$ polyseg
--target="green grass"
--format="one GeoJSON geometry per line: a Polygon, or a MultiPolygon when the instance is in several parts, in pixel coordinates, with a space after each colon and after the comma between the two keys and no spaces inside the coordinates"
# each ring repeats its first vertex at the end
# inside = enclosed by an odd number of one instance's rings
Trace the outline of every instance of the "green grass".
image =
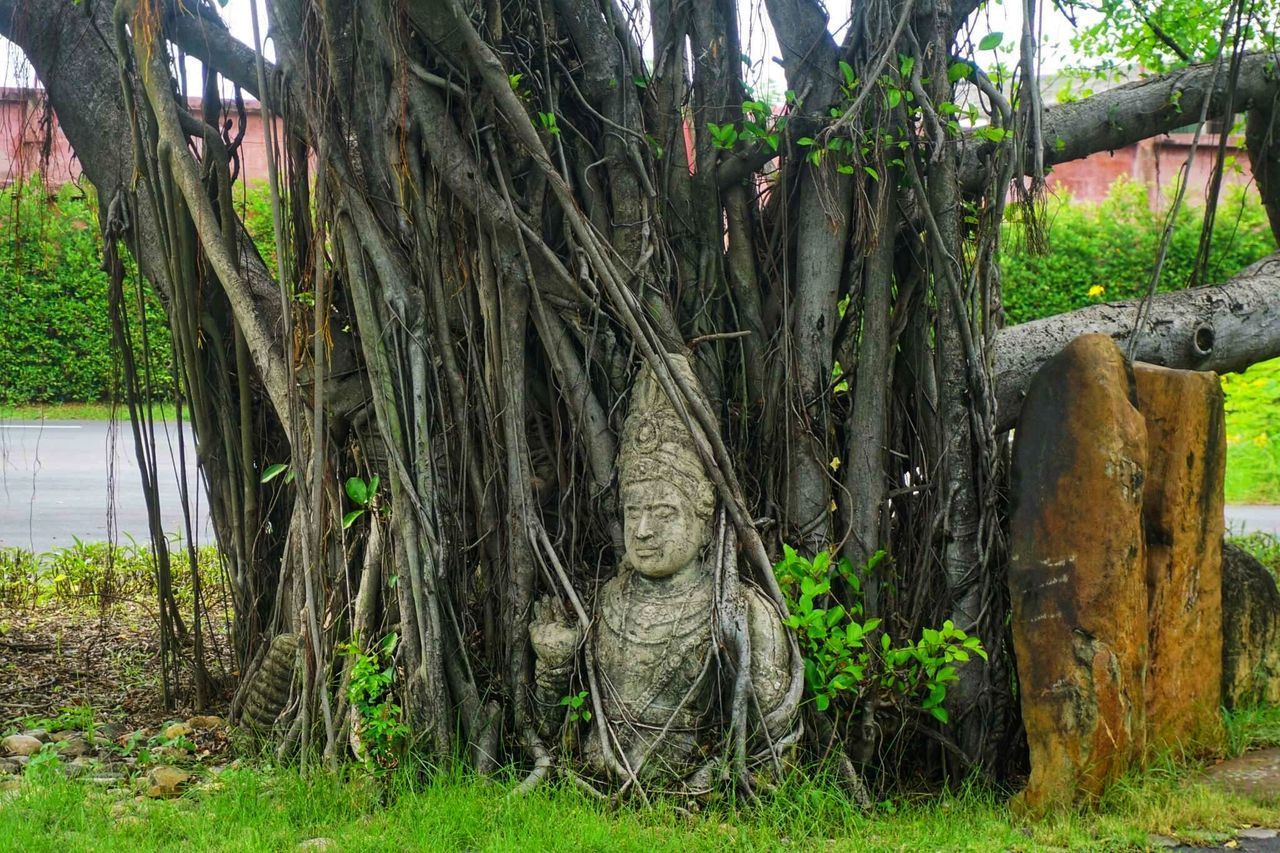
{"type": "MultiPolygon", "coordinates": [[[[515,779],[486,784],[468,774],[437,773],[424,782],[400,776],[387,785],[356,773],[343,780],[324,774],[304,776],[293,770],[230,769],[174,801],[147,800],[46,774],[0,791],[0,848],[19,850],[289,850],[308,838],[330,838],[344,851],[403,849],[533,850],[556,849],[658,851],[797,848],[804,849],[935,850],[1144,849],[1153,833],[1191,842],[1227,838],[1244,825],[1275,825],[1276,810],[1209,788],[1197,780],[1197,771],[1163,762],[1115,785],[1094,809],[1061,814],[1027,825],[1012,817],[1001,796],[974,786],[942,795],[887,799],[868,814],[855,810],[836,788],[810,781],[786,784],[754,808],[715,803],[693,814],[670,802],[612,807],[567,785],[550,784],[521,799],[507,795],[515,779]]],[[[1273,709],[1230,721],[1237,744],[1267,742],[1280,735],[1280,711],[1273,709]]]]}
{"type": "Polygon", "coordinates": [[[1221,380],[1226,394],[1227,460],[1225,476],[1225,495],[1228,503],[1280,503],[1280,358],[1251,366],[1245,373],[1224,375],[1221,380]]]}
{"type": "MultiPolygon", "coordinates": [[[[51,421],[74,420],[107,421],[114,417],[123,423],[127,423],[129,418],[128,406],[124,402],[116,404],[105,402],[73,403],[50,403],[6,404],[0,405],[0,421],[9,420],[47,420],[51,421]]],[[[174,404],[165,402],[152,404],[153,416],[159,419],[172,420],[175,412],[174,404]]],[[[184,420],[187,413],[184,408],[184,420]]]]}

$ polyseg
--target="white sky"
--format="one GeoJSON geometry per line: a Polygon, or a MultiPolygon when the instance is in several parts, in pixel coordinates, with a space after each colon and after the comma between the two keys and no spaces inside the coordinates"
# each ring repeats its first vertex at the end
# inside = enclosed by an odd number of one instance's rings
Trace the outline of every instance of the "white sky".
{"type": "MultiPolygon", "coordinates": [[[[779,52],[761,0],[739,0],[740,19],[742,23],[744,51],[757,61],[752,70],[756,89],[779,94],[786,90],[783,71],[775,60],[779,52]]],[[[974,43],[990,32],[1003,32],[1004,62],[1017,61],[1012,52],[1021,34],[1023,4],[1018,0],[993,0],[972,22],[974,43]]],[[[1069,42],[1072,32],[1069,22],[1048,3],[1041,1],[1042,15],[1041,66],[1044,74],[1059,70],[1070,61],[1071,50],[1069,42]]],[[[34,76],[16,48],[0,38],[0,57],[4,61],[0,74],[0,86],[29,86],[34,84],[34,76]]],[[[232,33],[244,43],[252,45],[253,37],[249,0],[229,0],[221,12],[232,33]]],[[[833,31],[841,34],[849,19],[853,0],[830,0],[827,4],[833,31]]],[[[189,86],[198,87],[200,70],[198,61],[188,60],[189,86]]],[[[267,23],[264,0],[254,0],[258,6],[259,21],[265,39],[267,23]]],[[[637,3],[647,5],[646,0],[620,0],[625,7],[637,3]]],[[[275,55],[268,41],[266,48],[268,58],[275,55]]]]}

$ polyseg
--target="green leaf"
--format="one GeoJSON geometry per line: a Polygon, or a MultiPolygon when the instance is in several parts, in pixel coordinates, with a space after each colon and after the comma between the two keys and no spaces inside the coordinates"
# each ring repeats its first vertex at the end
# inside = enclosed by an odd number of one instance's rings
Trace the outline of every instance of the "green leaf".
{"type": "Polygon", "coordinates": [[[896,108],[901,102],[903,93],[900,89],[893,88],[888,91],[887,96],[887,104],[890,109],[896,108]]]}
{"type": "Polygon", "coordinates": [[[848,62],[841,60],[839,63],[839,67],[845,82],[845,86],[851,88],[856,84],[856,76],[852,67],[848,62]]]}
{"type": "Polygon", "coordinates": [[[999,46],[1003,38],[1003,32],[991,32],[984,36],[980,41],[978,47],[979,50],[991,50],[999,46]]]}
{"type": "Polygon", "coordinates": [[[353,522],[366,512],[364,509],[356,509],[345,514],[342,519],[342,527],[344,530],[349,528],[353,522]]]}
{"type": "Polygon", "coordinates": [[[951,63],[947,68],[947,81],[955,83],[968,79],[973,72],[973,67],[968,63],[951,63]]]}
{"type": "Polygon", "coordinates": [[[288,463],[276,463],[267,467],[262,474],[260,482],[265,483],[269,482],[288,469],[288,463]]]}
{"type": "Polygon", "coordinates": [[[367,504],[369,496],[369,490],[368,486],[362,478],[352,477],[345,482],[345,490],[347,495],[351,501],[359,505],[363,506],[367,504]]]}
{"type": "Polygon", "coordinates": [[[830,704],[830,697],[826,694],[817,694],[815,697],[815,705],[818,711],[823,712],[827,710],[830,704]]]}

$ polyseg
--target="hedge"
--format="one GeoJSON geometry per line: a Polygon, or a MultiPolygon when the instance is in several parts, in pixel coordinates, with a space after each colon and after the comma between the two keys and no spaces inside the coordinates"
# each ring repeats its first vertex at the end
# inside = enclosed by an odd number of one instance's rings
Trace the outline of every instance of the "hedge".
{"type": "MultiPolygon", "coordinates": [[[[51,194],[36,180],[0,191],[0,395],[0,404],[43,402],[92,402],[113,398],[116,369],[106,305],[107,281],[101,269],[101,243],[93,197],[70,185],[51,194]]],[[[1122,180],[1113,185],[1109,197],[1100,204],[1075,203],[1061,197],[1051,197],[1045,216],[1047,253],[1026,252],[1024,229],[1015,212],[1005,226],[1002,260],[1004,302],[1009,324],[1073,310],[1097,301],[1136,298],[1144,293],[1163,230],[1163,218],[1149,210],[1146,187],[1122,180]]],[[[1217,213],[1208,280],[1221,281],[1276,249],[1256,194],[1229,188],[1217,213]]],[[[1160,289],[1177,289],[1187,284],[1198,245],[1202,211],[1188,206],[1177,219],[1160,289]]],[[[269,262],[273,242],[268,197],[263,186],[236,190],[237,207],[269,262]]],[[[149,296],[146,313],[153,350],[153,373],[158,379],[157,391],[170,392],[168,327],[155,297],[149,296]]]]}
{"type": "MultiPolygon", "coordinates": [[[[1123,179],[1113,184],[1107,199],[1098,204],[1078,203],[1063,197],[1051,197],[1045,215],[1047,251],[1041,254],[1026,251],[1026,230],[1013,214],[1006,223],[1001,262],[1004,304],[1009,325],[1066,312],[1097,302],[1140,298],[1146,291],[1164,228],[1164,216],[1149,210],[1146,187],[1123,179]]],[[[1217,210],[1206,283],[1219,283],[1277,249],[1257,194],[1240,187],[1227,188],[1217,210]]],[[[1176,221],[1159,289],[1179,290],[1189,283],[1199,243],[1204,210],[1185,205],[1176,221]]]]}
{"type": "MultiPolygon", "coordinates": [[[[102,269],[102,241],[97,218],[97,203],[92,191],[70,185],[51,191],[37,178],[0,190],[0,404],[106,401],[117,397],[118,359],[113,347],[107,303],[107,278],[102,269]]],[[[172,394],[170,339],[166,317],[153,291],[144,285],[148,337],[152,352],[151,364],[154,390],[161,399],[172,394]]],[[[272,245],[270,205],[264,189],[237,187],[238,205],[249,230],[269,252],[272,245]]],[[[125,286],[132,303],[133,278],[125,286]]],[[[138,329],[136,310],[131,310],[134,330],[138,329]]]]}

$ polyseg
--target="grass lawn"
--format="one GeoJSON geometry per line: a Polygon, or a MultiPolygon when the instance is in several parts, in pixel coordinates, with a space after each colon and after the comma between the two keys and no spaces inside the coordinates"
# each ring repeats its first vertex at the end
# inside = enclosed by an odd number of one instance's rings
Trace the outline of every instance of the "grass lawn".
{"type": "MultiPolygon", "coordinates": [[[[1280,818],[1275,803],[1259,804],[1213,789],[1199,781],[1196,768],[1180,768],[1166,762],[1115,786],[1096,807],[1025,824],[1012,817],[999,794],[974,788],[942,795],[889,798],[868,814],[854,810],[839,790],[812,782],[786,784],[759,806],[738,808],[718,803],[692,814],[673,803],[612,807],[565,785],[548,785],[521,799],[509,796],[514,778],[486,784],[471,776],[441,773],[413,783],[405,775],[385,783],[356,773],[343,780],[324,774],[305,777],[294,770],[235,768],[225,770],[174,800],[151,800],[42,772],[0,788],[0,848],[26,851],[207,849],[228,850],[288,850],[311,838],[331,839],[337,850],[467,849],[472,850],[628,850],[807,849],[930,850],[1147,849],[1154,834],[1191,843],[1222,842],[1247,825],[1276,825],[1280,818]]],[[[1280,742],[1280,709],[1266,709],[1228,719],[1235,748],[1280,742]]]]}
{"type": "MultiPolygon", "coordinates": [[[[75,420],[106,421],[115,418],[127,424],[129,417],[128,405],[122,402],[117,404],[97,402],[89,403],[52,403],[0,404],[0,421],[11,420],[48,420],[52,421],[75,420]]],[[[174,404],[165,402],[153,404],[152,409],[155,418],[171,420],[175,411],[174,404]]],[[[187,415],[184,408],[184,420],[187,415]]]]}
{"type": "Polygon", "coordinates": [[[1244,373],[1224,375],[1221,383],[1226,394],[1227,454],[1228,458],[1225,475],[1225,492],[1228,503],[1280,503],[1280,358],[1254,365],[1244,373]]]}

